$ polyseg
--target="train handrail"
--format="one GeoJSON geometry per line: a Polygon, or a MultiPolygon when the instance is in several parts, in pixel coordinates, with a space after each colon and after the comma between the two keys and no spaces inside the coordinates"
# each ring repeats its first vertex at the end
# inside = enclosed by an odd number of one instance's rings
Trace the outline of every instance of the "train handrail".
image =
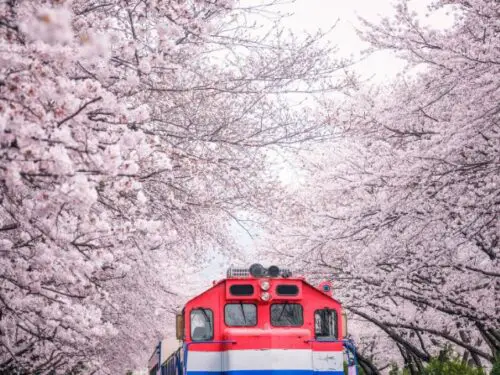
{"type": "Polygon", "coordinates": [[[177,370],[179,375],[182,375],[183,373],[183,368],[181,366],[180,355],[181,347],[175,352],[175,356],[176,368],[177,370]]]}
{"type": "Polygon", "coordinates": [[[167,367],[166,368],[166,373],[168,374],[171,366],[174,366],[176,369],[175,373],[179,375],[182,375],[182,371],[180,357],[180,352],[182,348],[182,346],[180,346],[168,356],[166,360],[161,364],[161,369],[162,367],[161,374],[163,375],[164,373],[163,368],[167,367]],[[174,361],[174,365],[171,364],[172,361],[174,361]]]}
{"type": "Polygon", "coordinates": [[[236,344],[236,340],[213,340],[211,341],[193,341],[184,344],[183,374],[187,374],[187,363],[189,347],[190,346],[194,344],[236,344]]]}

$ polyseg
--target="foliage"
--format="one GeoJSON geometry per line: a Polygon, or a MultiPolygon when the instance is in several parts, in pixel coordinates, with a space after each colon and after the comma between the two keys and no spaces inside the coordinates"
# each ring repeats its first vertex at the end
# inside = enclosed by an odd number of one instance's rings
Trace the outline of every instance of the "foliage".
{"type": "Polygon", "coordinates": [[[434,357],[425,368],[424,375],[484,375],[483,370],[479,368],[470,366],[460,360],[456,359],[448,359],[443,361],[434,357]]]}
{"type": "Polygon", "coordinates": [[[308,93],[340,89],[345,83],[332,76],[344,64],[332,58],[333,47],[322,42],[322,34],[300,37],[285,34],[276,23],[263,35],[252,33],[250,17],[254,20],[262,13],[271,18],[271,2],[253,7],[239,7],[231,0],[206,1],[52,0],[36,1],[1,1],[0,7],[0,370],[39,373],[71,371],[84,363],[89,372],[116,373],[144,364],[155,341],[166,334],[168,323],[190,285],[186,280],[215,250],[238,254],[229,228],[232,222],[242,226],[241,213],[258,212],[262,218],[271,213],[281,193],[265,167],[270,149],[328,137],[329,132],[311,111],[288,106],[286,97],[294,92],[308,93]]]}
{"type": "Polygon", "coordinates": [[[398,365],[396,364],[391,364],[391,366],[388,375],[409,375],[409,373],[407,369],[404,369],[400,371],[398,365]]]}
{"type": "MultiPolygon", "coordinates": [[[[362,367],[358,365],[357,367],[358,375],[366,375],[366,374],[362,367]]],[[[344,362],[343,367],[343,369],[345,374],[348,374],[348,366],[347,362],[344,362]]]]}
{"type": "MultiPolygon", "coordinates": [[[[454,359],[448,358],[444,360],[437,358],[433,358],[425,367],[421,375],[485,375],[484,371],[480,368],[475,367],[471,367],[471,366],[458,359],[454,359]]],[[[410,371],[407,369],[399,370],[398,365],[393,365],[390,370],[389,375],[410,375],[410,371]]]]}
{"type": "Polygon", "coordinates": [[[494,362],[493,367],[490,373],[490,375],[500,375],[500,358],[497,353],[496,361],[494,362]]]}
{"type": "MultiPolygon", "coordinates": [[[[291,218],[281,228],[282,236],[272,241],[272,249],[280,259],[288,259],[291,265],[309,272],[313,280],[326,277],[333,279],[336,296],[345,303],[355,324],[353,331],[360,346],[382,368],[398,357],[415,371],[448,342],[478,365],[493,361],[493,349],[499,346],[500,326],[498,304],[499,234],[500,138],[500,87],[498,1],[476,0],[472,1],[435,1],[428,12],[446,11],[456,19],[452,28],[434,30],[410,10],[408,1],[398,1],[395,18],[376,24],[366,23],[363,34],[375,50],[390,49],[406,60],[410,68],[396,82],[371,88],[364,87],[351,95],[354,99],[339,118],[335,118],[335,125],[343,135],[316,154],[303,157],[309,168],[302,185],[293,192],[294,208],[283,208],[282,217],[291,218]]],[[[325,105],[325,113],[335,106],[325,105]]]]}

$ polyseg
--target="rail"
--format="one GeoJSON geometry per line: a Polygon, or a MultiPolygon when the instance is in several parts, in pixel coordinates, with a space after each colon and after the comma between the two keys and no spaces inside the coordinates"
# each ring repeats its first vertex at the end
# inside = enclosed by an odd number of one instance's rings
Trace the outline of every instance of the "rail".
{"type": "Polygon", "coordinates": [[[161,375],[182,375],[182,370],[180,358],[180,352],[182,348],[183,347],[179,347],[179,348],[169,355],[167,359],[165,360],[161,366],[161,375]]]}

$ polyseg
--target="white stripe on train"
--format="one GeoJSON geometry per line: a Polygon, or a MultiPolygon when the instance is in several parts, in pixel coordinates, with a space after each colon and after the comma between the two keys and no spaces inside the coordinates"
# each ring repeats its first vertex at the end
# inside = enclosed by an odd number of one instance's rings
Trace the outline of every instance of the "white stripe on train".
{"type": "Polygon", "coordinates": [[[325,352],[313,351],[306,349],[295,350],[279,349],[264,349],[262,350],[230,350],[222,352],[209,352],[189,351],[187,359],[187,371],[220,372],[247,370],[302,370],[325,371],[343,371],[343,353],[336,351],[325,352]]]}

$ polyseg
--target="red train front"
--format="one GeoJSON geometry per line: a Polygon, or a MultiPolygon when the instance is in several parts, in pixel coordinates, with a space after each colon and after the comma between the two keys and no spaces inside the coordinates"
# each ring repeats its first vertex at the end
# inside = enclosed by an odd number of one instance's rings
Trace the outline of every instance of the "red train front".
{"type": "Polygon", "coordinates": [[[177,337],[184,342],[182,347],[167,359],[158,358],[159,366],[150,369],[150,375],[155,375],[159,372],[163,375],[271,375],[281,374],[304,375],[343,375],[344,349],[345,322],[340,303],[331,297],[331,284],[324,282],[317,289],[302,278],[293,278],[289,271],[272,266],[267,269],[257,263],[248,269],[229,269],[227,278],[215,284],[209,289],[189,301],[177,319],[177,337]]]}

